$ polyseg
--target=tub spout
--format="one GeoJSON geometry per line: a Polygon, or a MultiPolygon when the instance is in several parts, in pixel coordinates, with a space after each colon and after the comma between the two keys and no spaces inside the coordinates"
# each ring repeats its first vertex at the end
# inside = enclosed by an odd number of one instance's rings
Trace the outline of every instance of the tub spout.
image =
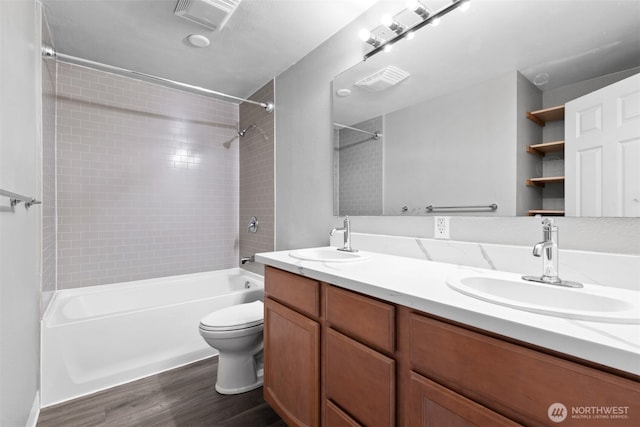
{"type": "Polygon", "coordinates": [[[252,256],[246,257],[242,257],[241,260],[241,264],[251,263],[255,262],[255,257],[253,254],[252,256]]]}

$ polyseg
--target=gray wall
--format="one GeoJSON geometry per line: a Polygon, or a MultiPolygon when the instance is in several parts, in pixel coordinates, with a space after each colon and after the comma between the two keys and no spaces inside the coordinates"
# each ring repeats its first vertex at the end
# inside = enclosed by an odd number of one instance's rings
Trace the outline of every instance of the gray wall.
{"type": "MultiPolygon", "coordinates": [[[[624,79],[640,72],[640,68],[634,68],[632,69],[606,75],[565,86],[555,89],[543,92],[543,108],[548,108],[563,104],[594,91],[624,79]]],[[[559,135],[545,135],[545,137],[551,138],[559,135]]],[[[552,128],[545,128],[545,131],[551,131],[552,128]]],[[[559,136],[563,139],[563,131],[559,136]]]]}
{"type": "MultiPolygon", "coordinates": [[[[0,425],[9,427],[24,426],[28,421],[31,408],[36,400],[39,387],[39,327],[40,273],[41,205],[32,206],[27,212],[23,204],[8,209],[9,199],[3,196],[0,200],[0,425]]],[[[33,0],[0,1],[0,128],[0,188],[41,199],[40,173],[41,127],[40,20],[38,7],[33,0]]]]}
{"type": "Polygon", "coordinates": [[[514,216],[516,212],[516,163],[512,161],[516,154],[516,122],[515,118],[516,92],[516,72],[511,72],[485,82],[387,114],[385,118],[385,132],[386,140],[384,161],[385,179],[385,214],[400,214],[402,206],[408,206],[410,214],[424,214],[427,205],[441,206],[480,205],[498,204],[498,210],[480,215],[514,216]]]}
{"type": "MultiPolygon", "coordinates": [[[[379,4],[354,21],[293,66],[276,78],[276,248],[280,250],[328,244],[328,233],[331,228],[341,225],[342,220],[332,215],[332,176],[331,81],[333,77],[362,59],[363,44],[357,37],[359,28],[375,28],[382,12],[379,4]]],[[[640,219],[622,219],[564,218],[559,220],[562,247],[575,249],[640,254],[640,219]]],[[[531,245],[540,238],[540,220],[536,218],[490,218],[452,217],[451,233],[452,239],[484,242],[498,240],[503,244],[531,245]]],[[[352,222],[354,230],[358,232],[433,237],[433,217],[355,217],[352,222]]]]}
{"type": "MultiPolygon", "coordinates": [[[[333,156],[331,114],[331,81],[337,74],[360,61],[364,52],[363,44],[357,36],[358,31],[362,25],[356,20],[328,40],[286,71],[276,77],[276,250],[310,246],[327,245],[329,230],[340,223],[333,215],[333,171],[332,162],[333,156]]],[[[364,14],[368,23],[377,23],[382,12],[380,7],[375,6],[364,14]]]]}
{"type": "MultiPolygon", "coordinates": [[[[239,174],[240,188],[239,197],[240,201],[239,210],[239,257],[248,257],[260,252],[272,251],[274,247],[274,152],[275,145],[274,130],[274,114],[266,112],[264,108],[246,102],[239,105],[239,129],[245,129],[255,124],[256,128],[248,130],[243,137],[236,138],[232,143],[239,145],[239,174]],[[247,229],[251,216],[256,216],[259,222],[257,233],[249,233],[247,229]]],[[[261,102],[272,102],[274,98],[274,82],[270,81],[252,95],[249,99],[261,102]]],[[[263,274],[263,264],[248,263],[240,266],[259,274],[263,274]]]]}
{"type": "Polygon", "coordinates": [[[515,119],[517,124],[517,142],[514,146],[517,165],[516,192],[516,215],[524,217],[530,209],[541,209],[543,205],[542,198],[542,191],[538,188],[526,186],[526,179],[541,176],[541,161],[540,157],[526,152],[526,145],[542,143],[542,128],[526,117],[526,112],[537,110],[541,108],[542,100],[542,92],[518,72],[517,73],[517,110],[515,119]]]}

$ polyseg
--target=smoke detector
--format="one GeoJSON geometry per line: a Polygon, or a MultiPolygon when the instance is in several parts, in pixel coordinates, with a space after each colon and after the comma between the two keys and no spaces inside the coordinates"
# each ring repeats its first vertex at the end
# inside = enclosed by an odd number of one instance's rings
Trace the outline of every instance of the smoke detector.
{"type": "Polygon", "coordinates": [[[206,36],[199,34],[192,34],[187,37],[188,42],[192,45],[192,46],[200,48],[206,47],[210,45],[210,41],[206,36]]]}
{"type": "Polygon", "coordinates": [[[242,0],[179,0],[174,13],[178,16],[198,24],[212,31],[220,31],[239,5],[242,0]]]}
{"type": "Polygon", "coordinates": [[[355,85],[370,91],[380,91],[398,84],[410,76],[411,75],[407,72],[394,66],[388,66],[356,82],[355,85]]]}

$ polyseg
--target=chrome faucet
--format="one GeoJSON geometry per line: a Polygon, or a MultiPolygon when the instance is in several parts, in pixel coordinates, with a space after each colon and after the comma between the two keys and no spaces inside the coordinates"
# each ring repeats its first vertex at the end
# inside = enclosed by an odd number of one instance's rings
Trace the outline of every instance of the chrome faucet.
{"type": "Polygon", "coordinates": [[[524,280],[576,288],[581,288],[584,286],[578,282],[565,281],[560,278],[558,273],[559,269],[558,244],[558,227],[554,225],[553,219],[545,218],[542,223],[543,225],[543,241],[535,244],[532,252],[535,257],[542,257],[543,261],[543,273],[541,277],[533,276],[521,276],[524,280]]]}
{"type": "Polygon", "coordinates": [[[251,255],[253,256],[246,257],[242,257],[241,260],[241,264],[251,263],[255,262],[255,255],[251,255]]]}
{"type": "Polygon", "coordinates": [[[343,228],[335,228],[330,231],[330,236],[333,236],[337,232],[344,232],[344,243],[342,248],[338,248],[338,250],[348,252],[359,252],[351,247],[351,234],[350,219],[347,215],[344,220],[344,224],[343,228]]]}

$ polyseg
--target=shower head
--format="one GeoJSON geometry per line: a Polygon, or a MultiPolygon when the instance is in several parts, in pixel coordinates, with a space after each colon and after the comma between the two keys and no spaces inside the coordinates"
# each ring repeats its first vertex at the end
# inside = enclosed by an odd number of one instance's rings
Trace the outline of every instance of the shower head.
{"type": "Polygon", "coordinates": [[[246,128],[240,131],[238,131],[238,135],[242,137],[246,134],[246,132],[257,127],[255,123],[253,124],[252,124],[246,128]]]}
{"type": "Polygon", "coordinates": [[[263,137],[265,141],[266,141],[270,140],[263,130],[254,123],[242,130],[237,132],[238,136],[240,137],[244,137],[246,133],[250,130],[255,129],[257,129],[263,137]]]}

